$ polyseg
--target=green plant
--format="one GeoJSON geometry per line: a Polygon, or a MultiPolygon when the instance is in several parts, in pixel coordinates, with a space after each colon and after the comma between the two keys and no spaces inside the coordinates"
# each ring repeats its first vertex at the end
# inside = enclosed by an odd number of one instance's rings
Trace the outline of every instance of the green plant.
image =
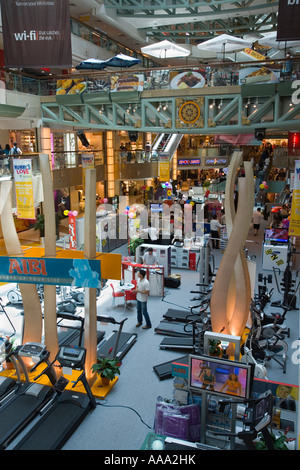
{"type": "Polygon", "coordinates": [[[139,246],[144,243],[144,240],[141,238],[132,238],[129,243],[128,247],[130,251],[130,255],[135,255],[136,249],[139,246]]]}
{"type": "Polygon", "coordinates": [[[44,237],[45,223],[45,221],[44,214],[38,214],[36,220],[36,222],[34,226],[34,230],[39,230],[40,232],[40,236],[43,237],[44,237]]]}
{"type": "MultiPolygon", "coordinates": [[[[286,428],[283,434],[279,431],[280,436],[276,436],[272,431],[268,431],[273,441],[274,446],[275,450],[289,450],[288,445],[287,447],[286,443],[296,440],[293,438],[288,438],[287,435],[289,431],[289,428],[286,428]]],[[[257,450],[267,450],[267,446],[265,440],[265,439],[262,433],[259,433],[258,436],[259,440],[255,442],[256,451],[257,450]]]]}
{"type": "Polygon", "coordinates": [[[111,357],[107,357],[105,358],[97,358],[97,363],[93,364],[91,369],[94,374],[95,372],[99,375],[104,378],[106,378],[111,381],[115,378],[115,376],[120,374],[120,370],[121,362],[111,357]]]}
{"type": "Polygon", "coordinates": [[[222,356],[222,349],[220,345],[221,345],[221,341],[219,340],[209,340],[209,354],[215,356],[222,356]]]}
{"type": "Polygon", "coordinates": [[[208,188],[210,185],[211,184],[209,180],[204,180],[203,184],[203,188],[208,188]]]}

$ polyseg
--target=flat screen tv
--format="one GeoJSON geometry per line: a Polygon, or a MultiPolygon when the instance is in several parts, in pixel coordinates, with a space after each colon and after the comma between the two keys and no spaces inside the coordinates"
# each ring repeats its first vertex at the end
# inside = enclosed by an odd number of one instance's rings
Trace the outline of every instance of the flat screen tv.
{"type": "Polygon", "coordinates": [[[288,229],[284,228],[267,228],[265,231],[265,241],[274,242],[288,243],[289,240],[288,229]]]}
{"type": "Polygon", "coordinates": [[[189,390],[196,392],[205,391],[225,397],[233,397],[244,400],[250,397],[251,389],[251,385],[253,378],[253,368],[251,365],[209,356],[199,356],[189,355],[189,390]]]}

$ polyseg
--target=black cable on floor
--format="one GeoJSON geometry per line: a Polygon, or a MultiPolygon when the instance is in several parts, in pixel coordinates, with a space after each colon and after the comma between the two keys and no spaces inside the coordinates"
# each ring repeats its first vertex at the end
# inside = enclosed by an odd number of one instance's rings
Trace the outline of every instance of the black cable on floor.
{"type": "Polygon", "coordinates": [[[100,402],[96,402],[96,404],[101,406],[108,407],[113,407],[126,408],[134,412],[140,419],[143,424],[148,428],[152,430],[154,428],[148,425],[148,424],[144,422],[140,414],[133,408],[128,406],[122,405],[112,405],[104,404],[100,402]]]}

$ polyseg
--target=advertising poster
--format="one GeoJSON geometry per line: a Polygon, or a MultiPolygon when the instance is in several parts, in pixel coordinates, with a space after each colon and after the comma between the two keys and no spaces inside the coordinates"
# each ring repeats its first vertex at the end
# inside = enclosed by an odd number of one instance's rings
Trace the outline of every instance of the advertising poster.
{"type": "Polygon", "coordinates": [[[159,162],[159,178],[161,182],[169,181],[170,177],[170,167],[169,162],[164,161],[160,161],[162,162],[159,162]]]}
{"type": "Polygon", "coordinates": [[[111,76],[111,92],[130,91],[143,91],[144,87],[144,74],[130,74],[132,75],[116,76],[118,75],[111,76]]]}
{"type": "Polygon", "coordinates": [[[247,84],[247,85],[267,83],[278,83],[280,75],[280,71],[276,70],[273,70],[263,66],[253,66],[251,67],[247,67],[239,71],[239,85],[247,84]]]}
{"type": "Polygon", "coordinates": [[[77,241],[76,236],[76,217],[72,214],[69,213],[69,248],[75,250],[76,250],[76,245],[77,241]]]}
{"type": "Polygon", "coordinates": [[[198,72],[189,70],[182,72],[170,72],[170,89],[181,89],[196,88],[200,88],[204,87],[205,83],[205,78],[198,72]]]}
{"type": "Polygon", "coordinates": [[[77,78],[79,79],[61,79],[57,80],[57,85],[56,94],[59,95],[68,95],[79,94],[85,91],[86,89],[86,83],[85,79],[81,78],[77,78]]]}
{"type": "Polygon", "coordinates": [[[294,183],[294,187],[293,191],[291,211],[289,227],[289,236],[300,236],[300,160],[295,161],[294,183]]]}
{"type": "Polygon", "coordinates": [[[100,260],[49,258],[36,258],[14,257],[2,256],[0,266],[0,282],[6,282],[29,283],[38,284],[61,285],[79,287],[100,288],[101,273],[100,260]]]}
{"type": "Polygon", "coordinates": [[[34,200],[33,190],[32,169],[32,161],[29,159],[13,159],[13,166],[14,172],[15,186],[17,209],[17,218],[26,219],[35,219],[34,200]]]}
{"type": "Polygon", "coordinates": [[[1,0],[1,8],[4,51],[5,67],[28,68],[37,68],[60,67],[70,68],[72,64],[71,36],[70,27],[69,4],[68,0],[53,0],[49,1],[43,0],[38,1],[16,0],[1,0]]]}

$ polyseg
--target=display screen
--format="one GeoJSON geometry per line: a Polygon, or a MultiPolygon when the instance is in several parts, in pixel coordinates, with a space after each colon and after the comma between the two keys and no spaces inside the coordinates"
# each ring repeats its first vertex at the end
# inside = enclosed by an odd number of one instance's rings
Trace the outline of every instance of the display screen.
{"type": "Polygon", "coordinates": [[[232,396],[243,399],[250,397],[250,385],[252,377],[252,371],[250,365],[208,356],[190,356],[189,369],[189,389],[200,392],[205,390],[211,393],[226,396],[232,396]]]}
{"type": "Polygon", "coordinates": [[[265,241],[275,242],[279,242],[288,243],[288,229],[282,228],[267,228],[265,231],[265,241]]]}
{"type": "Polygon", "coordinates": [[[152,212],[162,212],[163,208],[162,210],[162,204],[151,204],[151,206],[150,207],[152,212]]]}

